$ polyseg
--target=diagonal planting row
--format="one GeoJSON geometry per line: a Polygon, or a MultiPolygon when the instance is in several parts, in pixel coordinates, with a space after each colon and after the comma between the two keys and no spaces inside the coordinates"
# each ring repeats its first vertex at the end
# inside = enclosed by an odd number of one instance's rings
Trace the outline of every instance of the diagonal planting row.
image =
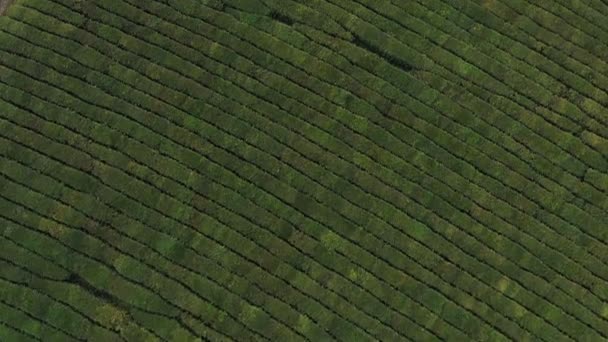
{"type": "MultiPolygon", "coordinates": [[[[571,141],[573,140],[571,139],[567,139],[571,141]]],[[[582,154],[578,153],[581,155],[584,155],[582,154]]],[[[564,141],[565,141],[565,140],[564,139],[564,141]]]]}
{"type": "MultiPolygon", "coordinates": [[[[140,155],[137,159],[142,158],[141,154],[143,151],[132,144],[128,144],[125,146],[129,147],[128,151],[130,155],[134,155],[133,151],[140,155]]],[[[73,120],[69,120],[69,125],[77,129],[82,130],[83,128],[78,119],[77,121],[77,117],[74,117],[73,120]]],[[[100,127],[95,130],[100,136],[111,136],[113,132],[108,132],[104,127],[100,127]]],[[[163,238],[158,240],[161,241],[172,238],[163,233],[163,238]]],[[[63,116],[56,114],[53,117],[65,120],[67,118],[63,116]]],[[[49,111],[47,108],[44,115],[48,117],[49,111]]],[[[16,95],[19,93],[13,92],[6,92],[9,94],[16,95]]],[[[283,311],[279,311],[285,316],[287,312],[283,311]]],[[[140,224],[140,228],[146,227],[140,224]]],[[[17,96],[12,96],[12,98],[17,98],[17,96]]],[[[104,147],[111,148],[110,146],[106,146],[104,147]]],[[[23,93],[19,94],[20,95],[23,96],[23,93]]],[[[80,203],[80,201],[77,202],[80,203]]],[[[48,103],[47,106],[48,108],[48,103]]],[[[74,139],[77,140],[79,139],[74,139]]]]}
{"type": "MultiPolygon", "coordinates": [[[[360,2],[346,11],[346,1],[292,3],[293,14],[273,1],[234,3],[99,1],[85,5],[71,1],[32,0],[13,9],[2,34],[0,77],[2,111],[2,221],[19,229],[6,230],[2,246],[12,246],[16,258],[0,257],[5,272],[0,275],[9,288],[27,287],[30,298],[66,303],[65,286],[79,288],[83,299],[127,312],[128,329],[116,329],[115,323],[68,305],[97,331],[117,332],[123,338],[148,335],[167,340],[177,338],[160,327],[170,327],[178,334],[206,339],[413,339],[600,339],[608,336],[605,314],[606,280],[606,233],[600,228],[608,209],[601,180],[606,168],[601,146],[593,142],[605,135],[601,112],[603,94],[577,79],[544,78],[537,83],[538,64],[508,54],[497,45],[487,46],[480,61],[466,48],[473,37],[446,23],[391,15],[401,4],[360,2]],[[37,257],[57,267],[53,271],[31,267],[36,240],[54,245],[37,257]],[[551,99],[565,85],[575,86],[569,101],[551,99]],[[145,300],[127,297],[111,281],[146,295],[145,300]],[[393,55],[406,43],[413,43],[407,63],[393,55]],[[541,114],[521,123],[515,120],[523,108],[541,114]],[[517,61],[517,76],[503,77],[505,64],[517,61]],[[521,84],[549,90],[516,95],[521,84]],[[477,108],[489,108],[492,120],[469,114],[477,108]],[[460,83],[471,92],[464,96],[451,91],[460,83]],[[93,267],[90,271],[65,258],[65,254],[93,267]],[[33,240],[14,235],[16,230],[38,235],[33,240]],[[446,56],[466,66],[447,63],[446,56]],[[419,82],[408,73],[424,75],[419,82]]],[[[79,339],[90,334],[36,312],[37,326],[22,327],[2,316],[6,331],[37,339],[42,328],[79,339]]],[[[3,302],[16,316],[30,313],[3,302]]],[[[571,18],[572,12],[559,8],[559,14],[571,18]]]]}

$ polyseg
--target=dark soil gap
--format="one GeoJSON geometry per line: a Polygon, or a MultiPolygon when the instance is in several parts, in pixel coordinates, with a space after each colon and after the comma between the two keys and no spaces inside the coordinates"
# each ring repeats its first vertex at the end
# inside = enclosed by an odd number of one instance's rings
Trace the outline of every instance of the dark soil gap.
{"type": "Polygon", "coordinates": [[[274,10],[269,13],[269,16],[273,19],[283,23],[289,26],[291,26],[294,24],[294,20],[289,17],[285,15],[280,13],[281,12],[275,11],[274,10]]]}
{"type": "Polygon", "coordinates": [[[352,43],[376,55],[385,60],[392,65],[396,67],[401,69],[406,72],[410,72],[414,69],[411,65],[404,61],[392,55],[387,53],[379,48],[366,41],[356,34],[351,32],[353,36],[352,43]]]}
{"type": "Polygon", "coordinates": [[[87,281],[79,275],[75,273],[71,273],[64,281],[78,286],[80,287],[94,296],[104,301],[112,304],[118,307],[124,308],[125,306],[123,302],[115,296],[104,290],[99,289],[94,286],[87,281]]]}

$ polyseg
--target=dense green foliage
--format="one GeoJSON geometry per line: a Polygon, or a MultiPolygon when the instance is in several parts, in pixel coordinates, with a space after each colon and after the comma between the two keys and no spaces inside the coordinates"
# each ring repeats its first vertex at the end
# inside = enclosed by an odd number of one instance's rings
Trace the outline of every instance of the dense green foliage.
{"type": "Polygon", "coordinates": [[[15,0],[0,22],[0,340],[183,341],[191,340],[356,341],[380,340],[591,341],[608,340],[608,5],[602,0],[83,0],[15,0]]]}

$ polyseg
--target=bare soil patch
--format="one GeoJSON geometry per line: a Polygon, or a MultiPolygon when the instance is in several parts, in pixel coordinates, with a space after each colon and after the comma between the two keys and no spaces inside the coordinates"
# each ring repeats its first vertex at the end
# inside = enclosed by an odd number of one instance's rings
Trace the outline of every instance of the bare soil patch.
{"type": "Polygon", "coordinates": [[[14,0],[0,0],[0,16],[3,15],[14,0]]]}

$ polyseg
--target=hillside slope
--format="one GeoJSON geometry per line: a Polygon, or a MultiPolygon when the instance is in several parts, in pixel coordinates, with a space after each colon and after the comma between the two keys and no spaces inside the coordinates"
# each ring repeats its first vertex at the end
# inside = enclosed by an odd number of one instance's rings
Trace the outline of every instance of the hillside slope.
{"type": "Polygon", "coordinates": [[[0,341],[95,341],[258,341],[403,341],[535,341],[608,340],[608,5],[604,1],[436,0],[16,0],[0,20],[0,341]]]}

